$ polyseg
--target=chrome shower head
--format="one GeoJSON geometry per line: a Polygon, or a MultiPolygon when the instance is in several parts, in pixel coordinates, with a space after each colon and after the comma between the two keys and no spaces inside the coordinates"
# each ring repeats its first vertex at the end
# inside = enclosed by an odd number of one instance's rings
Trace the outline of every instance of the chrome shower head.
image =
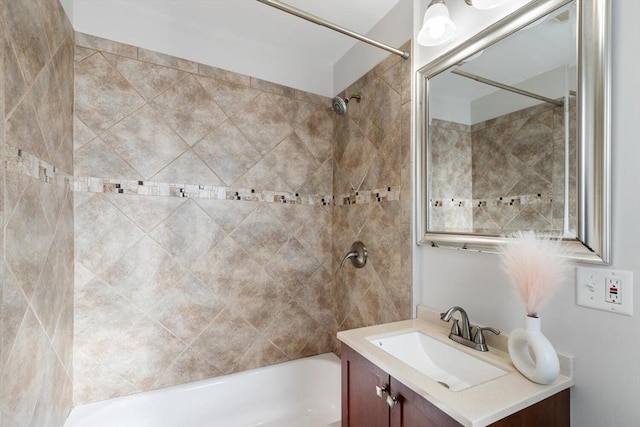
{"type": "Polygon", "coordinates": [[[355,99],[359,103],[361,100],[361,95],[358,94],[344,99],[338,96],[334,97],[332,100],[332,108],[338,115],[342,116],[346,114],[347,110],[347,105],[351,99],[355,99]]]}

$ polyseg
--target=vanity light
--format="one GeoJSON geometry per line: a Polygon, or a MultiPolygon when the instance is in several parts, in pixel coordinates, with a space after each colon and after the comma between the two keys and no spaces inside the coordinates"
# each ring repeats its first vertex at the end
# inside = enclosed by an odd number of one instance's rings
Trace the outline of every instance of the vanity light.
{"type": "Polygon", "coordinates": [[[429,5],[423,19],[423,25],[417,36],[417,42],[423,46],[437,46],[451,39],[455,33],[456,29],[455,24],[450,20],[449,12],[444,0],[432,0],[429,5]]]}
{"type": "Polygon", "coordinates": [[[508,0],[465,0],[466,4],[480,10],[491,9],[499,6],[506,3],[508,0]]]}

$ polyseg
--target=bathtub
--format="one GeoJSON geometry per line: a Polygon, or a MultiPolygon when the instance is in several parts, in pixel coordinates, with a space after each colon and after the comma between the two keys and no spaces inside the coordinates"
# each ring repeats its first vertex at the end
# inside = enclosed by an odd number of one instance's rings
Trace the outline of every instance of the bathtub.
{"type": "Polygon", "coordinates": [[[247,427],[251,426],[270,427],[339,427],[341,418],[340,385],[340,361],[333,353],[320,355],[191,383],[80,406],[73,409],[63,427],[247,427]]]}

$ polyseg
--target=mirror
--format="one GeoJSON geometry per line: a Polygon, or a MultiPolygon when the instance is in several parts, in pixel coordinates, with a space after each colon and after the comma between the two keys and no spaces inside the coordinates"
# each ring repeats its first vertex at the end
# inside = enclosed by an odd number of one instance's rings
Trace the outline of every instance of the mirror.
{"type": "Polygon", "coordinates": [[[571,257],[579,261],[609,264],[609,86],[610,3],[578,0],[540,0],[531,2],[418,71],[419,106],[418,111],[418,181],[416,187],[419,195],[418,244],[480,251],[495,252],[505,236],[517,230],[537,230],[565,241],[571,257]]]}

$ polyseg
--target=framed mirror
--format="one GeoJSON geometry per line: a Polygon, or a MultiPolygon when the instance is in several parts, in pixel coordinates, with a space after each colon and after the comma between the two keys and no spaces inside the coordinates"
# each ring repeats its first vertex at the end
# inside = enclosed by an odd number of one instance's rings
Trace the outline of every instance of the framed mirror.
{"type": "Polygon", "coordinates": [[[581,0],[535,0],[418,70],[418,170],[416,187],[419,197],[417,228],[417,244],[490,252],[495,252],[506,236],[518,230],[535,230],[565,241],[571,257],[577,261],[606,264],[610,263],[610,47],[610,2],[581,0]]]}

